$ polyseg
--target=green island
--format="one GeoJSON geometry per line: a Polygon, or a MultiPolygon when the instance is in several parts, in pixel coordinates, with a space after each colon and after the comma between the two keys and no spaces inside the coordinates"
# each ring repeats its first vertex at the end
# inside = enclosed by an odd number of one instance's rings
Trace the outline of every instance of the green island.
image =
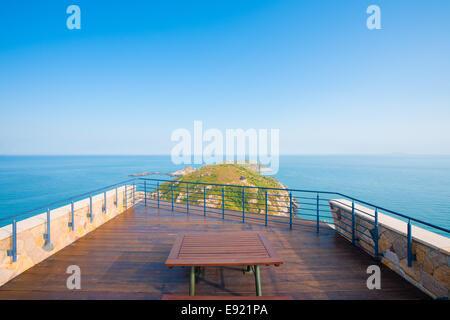
{"type": "MultiPolygon", "coordinates": [[[[285,216],[289,215],[289,209],[290,203],[289,194],[285,186],[272,177],[262,175],[247,165],[224,163],[225,164],[206,165],[196,170],[192,171],[190,167],[186,168],[187,173],[159,186],[159,200],[172,202],[172,183],[174,204],[187,204],[189,190],[189,205],[206,206],[210,208],[223,208],[230,210],[242,211],[243,207],[242,191],[245,186],[245,212],[265,214],[266,210],[266,190],[267,192],[267,213],[270,215],[276,215],[285,216]],[[190,182],[188,191],[186,182],[190,182]],[[268,188],[274,188],[280,190],[268,189],[268,188]],[[217,187],[213,184],[219,184],[217,187]]],[[[156,198],[158,190],[154,189],[151,195],[152,198],[156,198]]],[[[293,214],[298,204],[293,202],[292,208],[293,214]]]]}

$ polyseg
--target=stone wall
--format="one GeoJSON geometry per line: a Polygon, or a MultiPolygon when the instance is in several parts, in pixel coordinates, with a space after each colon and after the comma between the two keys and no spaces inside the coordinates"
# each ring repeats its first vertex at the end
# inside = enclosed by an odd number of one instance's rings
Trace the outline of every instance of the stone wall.
{"type": "Polygon", "coordinates": [[[71,204],[51,210],[50,228],[51,240],[52,246],[44,246],[45,241],[43,235],[47,230],[46,212],[34,216],[17,222],[17,261],[12,263],[12,257],[7,255],[7,250],[12,249],[12,226],[8,225],[0,228],[0,286],[4,284],[21,273],[85,235],[126,210],[128,208],[132,207],[133,203],[132,194],[133,186],[127,186],[127,206],[124,202],[125,189],[123,186],[118,188],[117,199],[117,208],[114,203],[116,200],[116,193],[115,189],[107,191],[107,197],[106,204],[107,212],[103,213],[104,197],[103,193],[96,195],[92,197],[93,209],[93,219],[92,223],[87,215],[89,211],[89,198],[74,202],[74,232],[68,224],[71,220],[71,204]]]}
{"type": "MultiPolygon", "coordinates": [[[[412,233],[412,253],[416,256],[409,268],[407,264],[407,223],[382,213],[378,213],[378,235],[374,231],[374,210],[355,204],[355,222],[360,225],[355,233],[355,238],[366,240],[357,242],[366,250],[373,253],[376,236],[378,237],[378,246],[381,262],[429,295],[434,298],[449,298],[450,282],[450,239],[419,227],[413,225],[411,229],[412,233]]],[[[342,199],[335,199],[329,201],[331,211],[336,230],[347,236],[347,240],[351,240],[351,212],[352,202],[342,199]]]]}

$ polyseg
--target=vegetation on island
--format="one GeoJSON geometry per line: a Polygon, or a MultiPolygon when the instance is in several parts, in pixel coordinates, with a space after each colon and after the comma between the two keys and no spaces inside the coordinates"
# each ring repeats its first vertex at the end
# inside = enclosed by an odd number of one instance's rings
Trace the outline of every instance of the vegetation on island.
{"type": "MultiPolygon", "coordinates": [[[[253,187],[251,188],[245,188],[244,195],[245,211],[248,212],[265,214],[266,208],[266,191],[267,193],[267,212],[271,215],[288,215],[290,202],[289,195],[284,186],[272,177],[262,175],[244,165],[224,163],[225,164],[207,165],[176,178],[159,186],[159,200],[172,202],[172,184],[174,204],[187,204],[189,191],[189,205],[196,206],[203,206],[206,202],[206,206],[212,208],[222,208],[223,204],[223,198],[225,198],[225,210],[231,210],[242,211],[243,207],[243,187],[253,187]],[[185,182],[199,183],[201,184],[189,184],[185,182]],[[265,188],[274,188],[280,190],[267,189],[265,188]]],[[[157,197],[158,190],[155,189],[152,193],[153,198],[157,197]]],[[[293,212],[297,204],[293,203],[293,212]]]]}

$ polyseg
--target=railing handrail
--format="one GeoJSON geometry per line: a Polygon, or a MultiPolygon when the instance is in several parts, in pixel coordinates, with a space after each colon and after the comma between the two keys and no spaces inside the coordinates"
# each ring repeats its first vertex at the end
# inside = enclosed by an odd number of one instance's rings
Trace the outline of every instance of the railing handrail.
{"type": "Polygon", "coordinates": [[[0,221],[17,218],[26,215],[35,211],[36,211],[49,208],[59,204],[67,202],[87,196],[97,192],[123,184],[132,181],[136,181],[136,177],[131,179],[126,180],[110,185],[106,186],[80,194],[64,199],[60,200],[29,210],[13,215],[5,217],[0,217],[0,221]]]}
{"type": "Polygon", "coordinates": [[[157,181],[172,182],[187,183],[205,185],[226,186],[233,187],[237,187],[241,188],[244,187],[246,188],[275,190],[286,191],[305,192],[316,193],[333,194],[337,194],[339,193],[326,191],[308,190],[295,189],[285,188],[261,187],[251,186],[233,185],[227,184],[209,183],[197,182],[193,182],[178,180],[157,179],[151,178],[143,178],[141,177],[136,179],[141,180],[148,180],[157,181]]]}
{"type": "Polygon", "coordinates": [[[139,177],[138,180],[144,180],[183,183],[203,185],[208,185],[233,187],[258,189],[269,190],[275,190],[291,192],[299,192],[321,194],[330,194],[340,196],[351,200],[363,204],[373,207],[375,209],[381,210],[392,214],[427,226],[450,234],[450,229],[435,225],[431,223],[397,212],[356,198],[349,196],[339,192],[326,191],[316,190],[305,190],[301,189],[281,188],[266,187],[246,186],[225,184],[213,183],[194,182],[179,180],[158,179],[152,178],[147,178],[139,177]]]}
{"type": "Polygon", "coordinates": [[[375,205],[372,204],[362,200],[348,196],[344,194],[338,193],[334,194],[339,195],[347,198],[360,203],[363,204],[371,206],[377,209],[382,210],[409,220],[417,222],[437,229],[445,232],[450,233],[450,229],[448,229],[435,225],[432,224],[410,216],[396,212],[386,208],[375,205]]]}
{"type": "Polygon", "coordinates": [[[445,228],[395,211],[355,198],[339,192],[328,191],[285,188],[264,187],[248,186],[235,185],[214,183],[194,182],[179,180],[158,179],[138,177],[139,178],[133,178],[109,185],[64,199],[60,200],[29,210],[10,216],[0,218],[0,221],[17,218],[39,210],[46,209],[54,206],[63,203],[84,197],[103,190],[110,188],[132,181],[140,180],[149,181],[185,183],[189,184],[204,185],[209,185],[223,187],[233,187],[254,189],[273,190],[291,192],[298,192],[320,194],[337,195],[348,199],[374,208],[414,222],[448,233],[450,233],[450,229],[445,228]]]}

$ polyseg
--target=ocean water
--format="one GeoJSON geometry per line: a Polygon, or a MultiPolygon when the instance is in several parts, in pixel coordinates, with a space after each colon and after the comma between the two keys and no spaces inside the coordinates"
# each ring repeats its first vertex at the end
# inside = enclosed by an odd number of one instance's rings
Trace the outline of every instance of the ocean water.
{"type": "MultiPolygon", "coordinates": [[[[279,172],[274,176],[286,186],[292,188],[338,192],[450,229],[450,156],[412,156],[408,155],[364,156],[281,156],[279,172]]],[[[130,174],[142,172],[171,172],[181,169],[185,165],[174,165],[168,156],[0,156],[0,218],[9,216],[39,207],[47,204],[124,180],[128,179],[130,174]]],[[[168,176],[150,176],[154,178],[170,179],[168,176]]],[[[5,224],[0,219],[0,226],[5,224]]]]}

